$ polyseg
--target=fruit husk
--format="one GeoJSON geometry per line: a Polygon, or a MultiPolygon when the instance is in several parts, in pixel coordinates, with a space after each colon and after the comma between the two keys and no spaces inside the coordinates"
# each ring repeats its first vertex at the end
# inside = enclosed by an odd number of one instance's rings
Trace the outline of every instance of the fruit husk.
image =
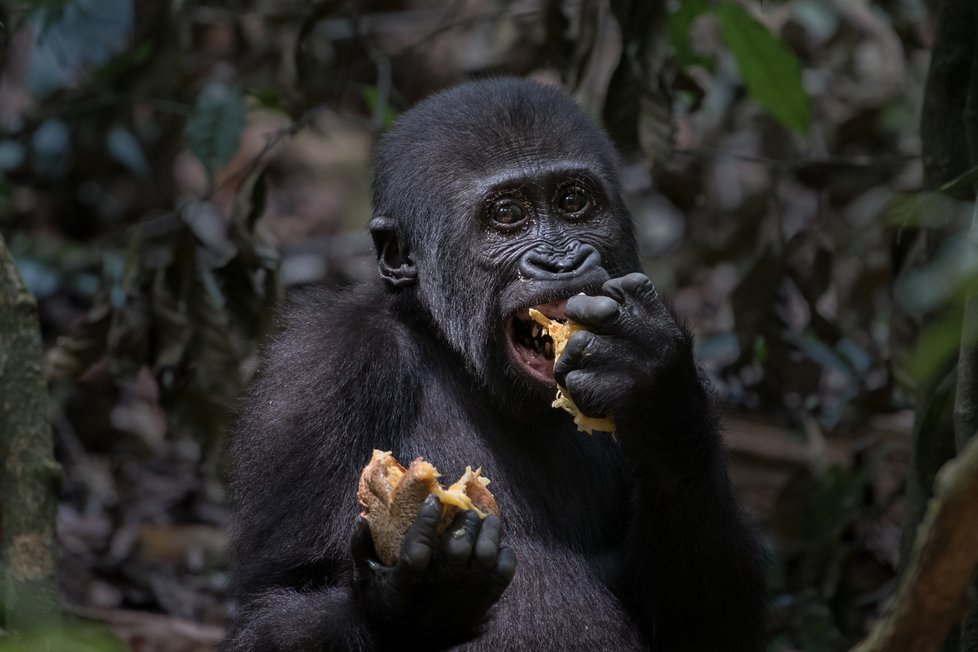
{"type": "Polygon", "coordinates": [[[406,533],[416,518],[419,509],[429,494],[435,494],[443,504],[437,532],[443,532],[460,509],[470,509],[483,518],[490,514],[500,515],[495,498],[488,489],[489,480],[481,476],[481,469],[473,470],[469,466],[459,480],[445,490],[438,481],[440,475],[434,466],[420,457],[412,461],[406,469],[389,452],[374,450],[370,461],[363,469],[358,485],[357,498],[363,509],[361,515],[367,521],[378,557],[383,564],[391,567],[397,562],[406,533]]]}

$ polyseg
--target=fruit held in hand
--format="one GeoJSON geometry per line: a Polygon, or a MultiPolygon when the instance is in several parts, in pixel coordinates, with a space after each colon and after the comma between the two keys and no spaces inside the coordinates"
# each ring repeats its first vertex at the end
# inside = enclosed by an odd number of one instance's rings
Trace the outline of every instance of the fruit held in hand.
{"type": "Polygon", "coordinates": [[[415,519],[422,504],[429,494],[435,494],[442,504],[442,514],[439,526],[439,533],[445,529],[459,510],[472,510],[483,518],[490,514],[499,516],[500,512],[494,497],[488,489],[489,479],[481,476],[481,468],[474,471],[468,466],[461,478],[446,489],[438,481],[440,474],[432,464],[419,457],[405,469],[389,452],[374,450],[370,461],[361,473],[357,494],[358,501],[363,508],[361,515],[368,523],[378,557],[384,565],[393,566],[397,560],[407,531],[415,519]]]}
{"type": "MultiPolygon", "coordinates": [[[[612,418],[598,418],[585,415],[580,410],[566,393],[566,389],[558,385],[557,395],[551,407],[563,409],[572,415],[579,430],[590,433],[594,430],[612,433],[616,432],[616,426],[612,418]]],[[[554,351],[554,366],[562,354],[568,340],[574,333],[586,329],[582,326],[568,319],[563,322],[551,319],[532,307],[528,312],[532,319],[545,328],[553,341],[554,351]]]]}

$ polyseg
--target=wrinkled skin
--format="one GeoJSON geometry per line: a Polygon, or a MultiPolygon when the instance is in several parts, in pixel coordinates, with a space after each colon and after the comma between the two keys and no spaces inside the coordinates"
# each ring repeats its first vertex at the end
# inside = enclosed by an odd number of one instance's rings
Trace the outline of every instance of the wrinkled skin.
{"type": "Polygon", "coordinates": [[[632,223],[619,194],[616,154],[604,134],[560,92],[524,80],[500,79],[469,83],[430,98],[402,116],[376,149],[372,234],[377,252],[379,279],[341,293],[309,291],[296,296],[242,407],[240,424],[232,442],[234,582],[239,605],[226,646],[231,650],[365,650],[388,649],[559,650],[754,651],[763,650],[763,557],[732,496],[715,410],[693,359],[691,340],[640,268],[632,223]],[[405,460],[421,455],[453,478],[468,464],[484,468],[503,518],[461,512],[443,533],[436,528],[440,507],[432,498],[422,507],[393,568],[380,565],[355,499],[357,475],[376,447],[405,460]],[[553,318],[570,318],[588,328],[571,336],[558,365],[528,318],[530,306],[553,318]],[[558,381],[587,415],[613,417],[617,436],[579,433],[566,414],[550,407],[558,381]]]}

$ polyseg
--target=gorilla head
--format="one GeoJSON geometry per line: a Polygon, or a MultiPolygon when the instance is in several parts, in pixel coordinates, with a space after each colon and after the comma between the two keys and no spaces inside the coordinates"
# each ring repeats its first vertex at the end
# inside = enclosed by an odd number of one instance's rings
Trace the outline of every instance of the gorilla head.
{"type": "Polygon", "coordinates": [[[620,197],[617,154],[606,135],[562,92],[530,81],[515,79],[493,79],[457,87],[433,96],[406,113],[378,145],[375,162],[373,234],[381,276],[398,296],[399,308],[427,323],[462,359],[483,386],[504,387],[497,370],[502,369],[523,388],[546,393],[553,391],[553,355],[544,338],[536,338],[527,311],[533,305],[552,317],[561,317],[565,299],[577,293],[597,290],[606,279],[639,269],[633,227],[620,197]]]}

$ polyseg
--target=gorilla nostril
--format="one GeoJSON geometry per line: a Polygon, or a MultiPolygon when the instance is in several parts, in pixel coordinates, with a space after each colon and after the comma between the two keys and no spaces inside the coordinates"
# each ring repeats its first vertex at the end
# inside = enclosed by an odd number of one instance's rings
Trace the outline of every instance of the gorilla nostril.
{"type": "Polygon", "coordinates": [[[600,256],[593,246],[575,243],[567,247],[560,249],[539,247],[527,253],[520,262],[520,269],[525,277],[536,279],[554,280],[558,278],[573,277],[600,265],[600,256]]]}
{"type": "Polygon", "coordinates": [[[569,253],[555,252],[552,257],[542,256],[538,258],[538,263],[541,268],[554,272],[562,272],[576,267],[578,262],[576,257],[569,253]]]}

